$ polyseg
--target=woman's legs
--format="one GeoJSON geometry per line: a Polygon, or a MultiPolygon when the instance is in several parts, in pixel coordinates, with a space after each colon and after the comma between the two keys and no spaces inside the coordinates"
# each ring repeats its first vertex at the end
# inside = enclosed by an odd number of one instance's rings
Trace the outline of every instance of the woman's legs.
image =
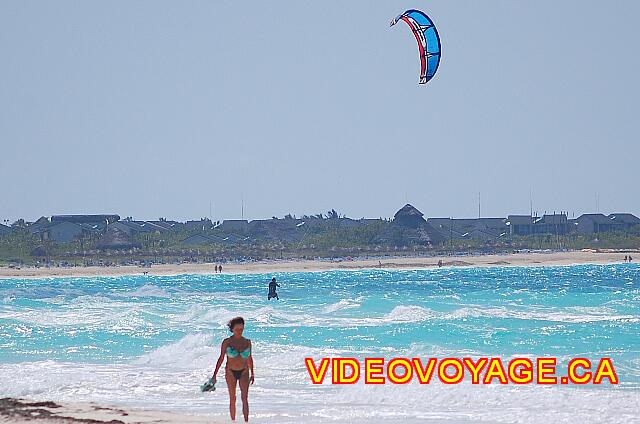
{"type": "Polygon", "coordinates": [[[243,373],[239,381],[241,393],[242,406],[243,414],[245,422],[248,422],[249,418],[249,405],[248,401],[249,381],[249,371],[247,368],[243,373]]]}
{"type": "Polygon", "coordinates": [[[236,415],[236,389],[237,381],[230,370],[226,368],[225,377],[229,392],[230,403],[229,407],[230,415],[231,419],[235,421],[236,415]]]}

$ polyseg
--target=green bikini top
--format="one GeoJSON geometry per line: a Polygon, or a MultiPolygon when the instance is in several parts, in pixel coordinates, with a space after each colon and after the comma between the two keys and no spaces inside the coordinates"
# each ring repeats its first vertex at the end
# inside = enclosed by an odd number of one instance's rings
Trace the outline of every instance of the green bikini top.
{"type": "Polygon", "coordinates": [[[228,346],[226,350],[226,355],[230,358],[234,358],[238,356],[239,355],[244,359],[248,359],[248,358],[251,354],[251,349],[252,348],[248,347],[244,350],[240,352],[239,352],[234,348],[232,346],[228,346]]]}

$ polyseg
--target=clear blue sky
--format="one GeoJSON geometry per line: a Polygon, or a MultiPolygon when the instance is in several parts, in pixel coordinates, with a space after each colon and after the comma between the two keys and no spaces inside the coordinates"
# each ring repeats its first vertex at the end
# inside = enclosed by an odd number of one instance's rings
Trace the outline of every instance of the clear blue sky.
{"type": "Polygon", "coordinates": [[[632,1],[412,1],[286,1],[277,2],[201,1],[5,1],[0,2],[0,220],[64,213],[113,213],[147,220],[161,216],[183,220],[207,216],[212,201],[214,219],[239,218],[243,197],[246,219],[320,212],[333,208],[352,217],[389,217],[408,200],[428,216],[475,216],[480,191],[483,217],[528,212],[531,187],[535,211],[595,212],[597,192],[601,212],[640,212],[638,185],[638,102],[640,97],[637,17],[640,3],[632,1]],[[430,14],[439,29],[443,46],[442,64],[436,77],[426,86],[418,85],[418,57],[414,37],[403,24],[389,29],[389,20],[407,8],[419,8],[430,14]]]}

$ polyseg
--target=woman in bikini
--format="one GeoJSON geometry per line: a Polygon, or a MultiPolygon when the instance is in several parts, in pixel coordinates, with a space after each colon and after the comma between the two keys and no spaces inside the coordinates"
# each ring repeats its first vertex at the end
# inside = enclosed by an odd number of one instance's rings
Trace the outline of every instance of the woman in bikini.
{"type": "Polygon", "coordinates": [[[236,417],[236,393],[237,385],[240,386],[243,413],[245,422],[248,422],[249,413],[248,396],[249,385],[254,383],[254,378],[253,361],[251,353],[251,341],[242,336],[244,328],[244,319],[240,317],[236,317],[229,322],[228,326],[233,335],[223,340],[221,347],[221,352],[217,362],[214,374],[212,378],[215,383],[217,374],[224,360],[226,354],[227,360],[225,368],[225,375],[230,397],[230,416],[233,421],[236,417]]]}

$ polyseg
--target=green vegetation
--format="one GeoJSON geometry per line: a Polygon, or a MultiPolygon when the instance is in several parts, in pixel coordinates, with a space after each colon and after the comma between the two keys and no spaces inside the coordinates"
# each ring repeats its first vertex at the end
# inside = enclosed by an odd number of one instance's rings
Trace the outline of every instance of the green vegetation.
{"type": "Polygon", "coordinates": [[[379,221],[345,228],[341,227],[339,219],[324,219],[326,225],[310,226],[294,240],[286,242],[267,237],[207,244],[200,246],[184,246],[181,242],[190,236],[197,234],[220,237],[225,236],[217,228],[209,231],[185,230],[139,234],[132,239],[140,247],[123,250],[97,250],[94,246],[99,237],[91,237],[69,243],[59,244],[44,242],[22,229],[0,238],[0,265],[35,265],[49,262],[57,264],[82,265],[135,264],[190,262],[214,262],[230,260],[245,260],[346,257],[394,255],[428,255],[470,253],[509,252],[528,249],[576,250],[583,249],[640,249],[640,225],[624,232],[606,232],[587,236],[575,234],[560,236],[550,234],[527,236],[504,236],[486,240],[474,239],[453,239],[434,245],[416,242],[407,237],[406,230],[392,225],[387,221],[379,221]]]}
{"type": "Polygon", "coordinates": [[[24,231],[19,231],[0,238],[0,264],[14,263],[15,264],[29,264],[34,262],[34,258],[30,253],[39,245],[39,240],[34,236],[24,231]]]}

